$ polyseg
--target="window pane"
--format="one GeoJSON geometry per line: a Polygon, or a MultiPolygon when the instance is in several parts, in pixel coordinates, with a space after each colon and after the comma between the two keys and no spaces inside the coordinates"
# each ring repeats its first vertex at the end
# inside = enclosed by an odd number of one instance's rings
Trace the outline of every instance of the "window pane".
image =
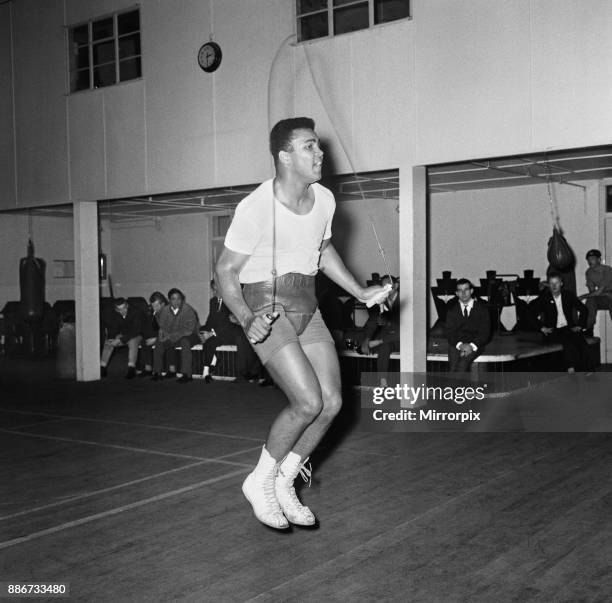
{"type": "Polygon", "coordinates": [[[333,2],[334,6],[340,6],[345,4],[354,3],[355,3],[356,0],[334,0],[333,2]]]}
{"type": "Polygon", "coordinates": [[[410,15],[409,9],[410,7],[409,0],[374,0],[374,19],[376,24],[387,22],[411,16],[410,15]]]}
{"type": "Polygon", "coordinates": [[[112,17],[105,19],[92,22],[92,35],[94,40],[101,39],[114,36],[113,18],[112,17]]]}
{"type": "Polygon", "coordinates": [[[89,46],[84,46],[76,49],[75,55],[76,57],[76,68],[85,68],[89,66],[89,46]]]}
{"type": "Polygon", "coordinates": [[[120,73],[120,81],[124,81],[134,79],[141,77],[141,61],[140,56],[136,58],[130,59],[120,61],[119,65],[120,73]]]}
{"type": "Polygon", "coordinates": [[[334,34],[339,34],[367,28],[369,27],[368,2],[334,10],[334,34]]]}
{"type": "Polygon", "coordinates": [[[323,12],[298,19],[298,36],[300,41],[308,40],[323,37],[328,35],[328,23],[327,12],[323,12]]]}
{"type": "Polygon", "coordinates": [[[72,29],[72,42],[79,45],[88,43],[88,26],[86,23],[85,25],[79,26],[72,29]]]}
{"type": "Polygon", "coordinates": [[[140,28],[139,23],[139,11],[135,10],[130,12],[121,14],[117,16],[118,22],[118,31],[119,35],[132,32],[139,31],[140,28]]]}
{"type": "Polygon", "coordinates": [[[327,7],[327,0],[297,0],[297,13],[298,15],[319,10],[326,9],[327,7]]]}
{"type": "Polygon", "coordinates": [[[90,84],[89,81],[89,69],[76,71],[71,73],[71,91],[76,91],[86,89],[88,89],[90,84]]]}
{"type": "Polygon", "coordinates": [[[611,213],[612,213],[612,186],[607,186],[606,189],[606,212],[611,213]]]}
{"type": "Polygon", "coordinates": [[[114,84],[116,83],[115,63],[94,68],[94,87],[102,87],[114,84]]]}
{"type": "Polygon", "coordinates": [[[98,65],[104,63],[114,61],[115,57],[115,45],[113,40],[110,41],[94,44],[93,49],[93,61],[94,65],[98,65]]]}
{"type": "Polygon", "coordinates": [[[119,38],[119,58],[122,58],[140,55],[140,34],[136,33],[131,35],[119,38]]]}

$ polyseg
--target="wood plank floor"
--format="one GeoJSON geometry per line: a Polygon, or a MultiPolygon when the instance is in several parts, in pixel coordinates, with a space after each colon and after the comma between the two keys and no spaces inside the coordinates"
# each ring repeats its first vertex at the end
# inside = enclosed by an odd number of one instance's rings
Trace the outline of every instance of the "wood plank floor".
{"type": "MultiPolygon", "coordinates": [[[[56,380],[48,364],[28,365],[2,359],[0,363],[1,504],[0,509],[0,581],[69,581],[73,601],[539,601],[609,601],[612,590],[612,481],[612,438],[607,434],[443,433],[372,433],[340,420],[313,461],[315,471],[313,485],[299,492],[320,518],[320,530],[277,533],[258,524],[240,491],[240,483],[255,461],[272,417],[284,404],[278,389],[224,383],[158,384],[143,380],[125,381],[117,370],[104,382],[81,384],[56,380]]],[[[347,396],[347,408],[360,402],[347,396]]]]}

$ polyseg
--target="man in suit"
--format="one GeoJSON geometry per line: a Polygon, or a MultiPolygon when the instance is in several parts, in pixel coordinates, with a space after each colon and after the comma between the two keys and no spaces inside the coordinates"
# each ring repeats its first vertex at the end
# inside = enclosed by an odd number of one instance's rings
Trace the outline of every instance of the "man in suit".
{"type": "Polygon", "coordinates": [[[533,320],[543,334],[545,343],[561,343],[563,347],[564,369],[571,373],[577,370],[589,370],[590,366],[589,350],[583,332],[587,325],[588,309],[577,297],[574,293],[563,289],[563,280],[560,274],[555,272],[550,272],[548,276],[548,289],[542,292],[537,299],[530,303],[529,308],[533,320]]]}
{"type": "Polygon", "coordinates": [[[490,336],[490,320],[489,313],[485,305],[473,297],[473,284],[467,279],[463,278],[457,280],[456,293],[459,302],[451,306],[448,311],[446,321],[446,333],[449,346],[449,371],[454,372],[468,372],[472,363],[483,351],[490,336]]]}
{"type": "Polygon", "coordinates": [[[214,278],[210,283],[211,291],[213,295],[210,300],[208,317],[205,323],[199,330],[199,336],[202,343],[204,368],[203,373],[205,383],[211,383],[210,367],[217,346],[235,344],[238,326],[230,321],[230,311],[224,303],[222,299],[218,294],[217,288],[214,278]]]}

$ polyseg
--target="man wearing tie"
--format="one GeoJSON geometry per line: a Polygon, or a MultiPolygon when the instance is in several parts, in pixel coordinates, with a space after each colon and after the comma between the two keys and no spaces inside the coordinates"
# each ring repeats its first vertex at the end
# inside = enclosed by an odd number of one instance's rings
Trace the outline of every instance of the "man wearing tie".
{"type": "Polygon", "coordinates": [[[230,312],[226,305],[223,302],[222,298],[218,296],[215,280],[213,279],[210,283],[211,291],[213,295],[210,300],[209,307],[209,313],[205,324],[199,330],[199,334],[202,345],[202,352],[204,367],[203,373],[205,383],[210,383],[211,379],[210,372],[210,366],[216,350],[217,346],[234,344],[239,327],[231,322],[229,318],[230,312]]]}
{"type": "Polygon", "coordinates": [[[454,372],[468,372],[472,363],[482,353],[490,335],[490,320],[488,310],[482,302],[473,298],[473,285],[468,279],[462,278],[457,281],[456,292],[458,303],[452,305],[448,310],[446,322],[446,333],[449,346],[448,356],[449,360],[449,371],[454,372]]]}

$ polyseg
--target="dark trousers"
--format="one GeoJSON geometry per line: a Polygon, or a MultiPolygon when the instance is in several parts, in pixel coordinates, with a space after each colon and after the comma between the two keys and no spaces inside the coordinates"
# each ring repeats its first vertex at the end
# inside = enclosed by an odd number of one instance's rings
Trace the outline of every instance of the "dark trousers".
{"type": "Polygon", "coordinates": [[[214,356],[217,347],[224,345],[230,345],[234,344],[234,336],[222,335],[224,336],[214,336],[207,339],[202,345],[202,352],[203,366],[210,366],[214,356]]]}
{"type": "Polygon", "coordinates": [[[182,338],[177,342],[173,342],[166,340],[161,342],[158,340],[155,345],[153,360],[153,371],[156,373],[161,373],[164,365],[164,356],[167,351],[174,351],[174,346],[180,346],[181,350],[181,357],[180,372],[188,377],[192,377],[192,358],[191,347],[197,342],[197,337],[193,336],[187,336],[182,338]]]}
{"type": "Polygon", "coordinates": [[[462,356],[459,350],[454,346],[449,344],[449,349],[448,353],[449,359],[449,372],[469,372],[472,363],[480,354],[482,350],[473,351],[466,356],[462,356]]]}
{"type": "Polygon", "coordinates": [[[583,370],[589,370],[591,367],[588,345],[581,331],[577,333],[573,331],[568,327],[556,328],[551,334],[544,337],[544,343],[561,343],[563,347],[563,357],[564,369],[573,368],[578,371],[583,370]]]}
{"type": "Polygon", "coordinates": [[[384,373],[388,372],[391,353],[399,351],[399,341],[385,341],[374,349],[377,354],[377,371],[380,373],[384,373]]]}
{"type": "Polygon", "coordinates": [[[594,327],[597,317],[597,311],[600,309],[607,309],[609,312],[612,319],[612,295],[608,294],[603,294],[598,296],[594,296],[586,299],[585,303],[588,310],[586,329],[591,329],[594,327]]]}
{"type": "Polygon", "coordinates": [[[255,378],[260,378],[264,376],[264,369],[259,358],[247,338],[242,329],[238,329],[235,339],[235,344],[237,348],[236,367],[237,377],[241,377],[246,379],[255,378]]]}

